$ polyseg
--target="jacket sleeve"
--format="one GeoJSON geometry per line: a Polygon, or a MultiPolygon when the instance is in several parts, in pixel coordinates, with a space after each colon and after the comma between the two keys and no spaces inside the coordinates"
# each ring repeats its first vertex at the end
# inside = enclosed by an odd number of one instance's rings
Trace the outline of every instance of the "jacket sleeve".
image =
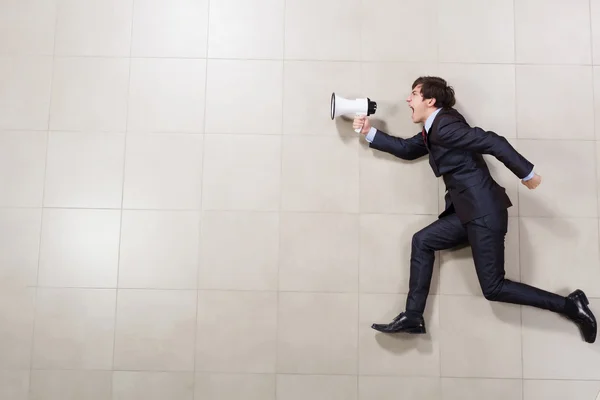
{"type": "Polygon", "coordinates": [[[471,127],[465,122],[457,118],[449,117],[445,117],[440,121],[437,133],[429,139],[431,143],[440,145],[447,148],[461,149],[494,156],[518,177],[522,179],[528,176],[535,166],[514,149],[507,139],[491,131],[486,131],[478,127],[471,127]]]}
{"type": "Polygon", "coordinates": [[[401,159],[408,160],[414,160],[428,154],[428,150],[425,145],[421,133],[407,139],[392,136],[384,132],[378,130],[372,142],[370,143],[370,147],[393,155],[401,159]]]}

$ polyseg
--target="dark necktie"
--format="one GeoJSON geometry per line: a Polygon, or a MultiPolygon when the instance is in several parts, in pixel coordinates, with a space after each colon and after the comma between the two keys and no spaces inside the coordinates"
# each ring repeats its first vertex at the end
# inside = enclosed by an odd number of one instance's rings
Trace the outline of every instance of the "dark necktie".
{"type": "Polygon", "coordinates": [[[423,141],[424,139],[424,143],[427,147],[426,132],[425,127],[423,127],[422,131],[423,141]]]}

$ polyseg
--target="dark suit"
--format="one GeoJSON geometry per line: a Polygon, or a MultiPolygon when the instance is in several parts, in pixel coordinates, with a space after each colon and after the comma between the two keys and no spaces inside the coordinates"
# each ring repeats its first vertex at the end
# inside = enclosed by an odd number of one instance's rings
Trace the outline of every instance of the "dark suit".
{"type": "Polygon", "coordinates": [[[494,133],[475,127],[470,127],[462,115],[454,109],[441,109],[435,117],[428,134],[422,132],[408,139],[394,137],[378,130],[370,146],[403,159],[412,160],[428,155],[430,165],[435,175],[444,179],[447,192],[445,197],[446,207],[437,220],[414,235],[412,245],[409,290],[406,307],[406,311],[422,314],[425,308],[433,270],[435,252],[467,243],[471,245],[476,271],[484,296],[490,300],[533,306],[563,313],[565,305],[564,297],[527,285],[505,279],[504,264],[504,241],[507,230],[508,214],[507,210],[512,204],[505,191],[492,177],[482,154],[490,154],[497,158],[519,178],[523,179],[532,171],[533,165],[515,150],[505,138],[494,133]]]}

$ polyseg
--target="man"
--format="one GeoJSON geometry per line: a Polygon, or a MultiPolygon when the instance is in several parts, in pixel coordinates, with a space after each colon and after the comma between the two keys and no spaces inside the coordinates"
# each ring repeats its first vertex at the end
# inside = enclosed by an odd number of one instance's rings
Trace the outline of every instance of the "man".
{"type": "Polygon", "coordinates": [[[504,241],[507,230],[508,208],[512,205],[504,189],[492,178],[482,154],[493,155],[515,174],[528,189],[535,189],[541,182],[541,177],[533,171],[533,165],[513,148],[504,137],[477,127],[470,127],[464,117],[453,108],[455,102],[454,91],[441,77],[420,77],[412,84],[412,92],[406,100],[412,112],[412,122],[424,124],[423,131],[408,139],[394,137],[372,127],[367,117],[355,117],[353,128],[360,129],[372,148],[386,152],[405,160],[412,160],[428,155],[431,168],[437,177],[442,176],[446,186],[445,209],[435,222],[413,235],[410,265],[409,291],[406,303],[406,311],[400,313],[390,324],[373,324],[373,329],[386,333],[403,332],[419,334],[426,332],[423,316],[433,271],[435,252],[468,243],[471,247],[477,276],[485,298],[489,300],[531,306],[556,312],[572,320],[578,327],[585,341],[592,344],[596,339],[597,323],[584,292],[578,289],[565,297],[525,284],[505,279],[504,260],[504,241]]]}

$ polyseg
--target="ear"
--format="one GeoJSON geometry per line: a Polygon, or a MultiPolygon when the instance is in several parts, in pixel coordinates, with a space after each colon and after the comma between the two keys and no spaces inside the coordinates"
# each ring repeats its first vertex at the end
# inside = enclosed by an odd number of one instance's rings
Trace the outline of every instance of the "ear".
{"type": "Polygon", "coordinates": [[[435,106],[436,100],[435,98],[430,98],[432,99],[427,99],[426,102],[429,107],[431,107],[435,106]]]}

